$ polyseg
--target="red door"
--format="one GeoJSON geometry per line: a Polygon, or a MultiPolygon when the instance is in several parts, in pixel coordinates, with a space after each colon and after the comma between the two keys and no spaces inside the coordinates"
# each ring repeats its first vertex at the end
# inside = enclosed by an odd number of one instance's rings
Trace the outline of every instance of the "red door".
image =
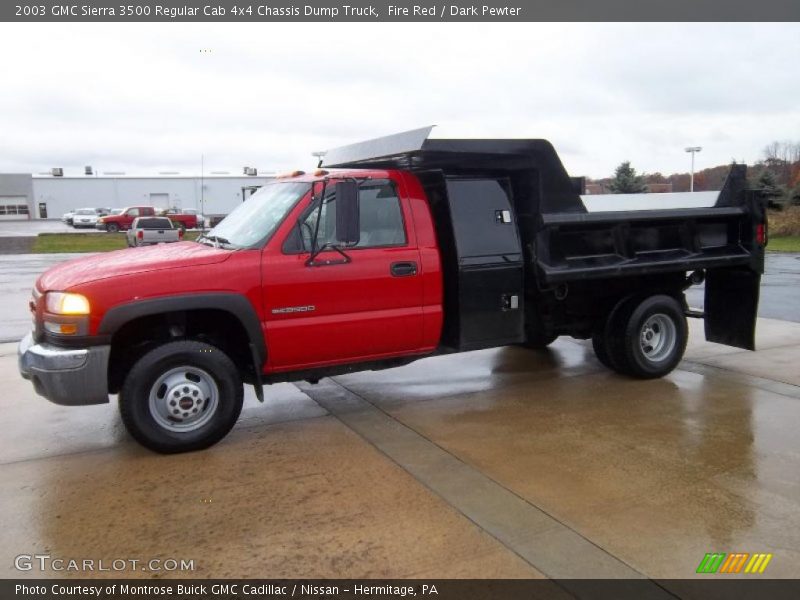
{"type": "MultiPolygon", "coordinates": [[[[345,250],[351,262],[342,262],[342,256],[336,251],[324,251],[314,262],[320,266],[308,266],[309,252],[299,247],[310,247],[308,238],[297,246],[299,231],[312,231],[319,212],[307,208],[300,218],[311,226],[292,227],[283,240],[273,240],[264,252],[262,265],[269,371],[281,371],[374,359],[414,353],[423,346],[423,293],[419,254],[407,205],[397,192],[394,182],[382,180],[363,183],[360,191],[361,239],[357,247],[345,250]]],[[[335,202],[331,202],[321,215],[319,241],[330,239],[335,218],[335,202]]]]}

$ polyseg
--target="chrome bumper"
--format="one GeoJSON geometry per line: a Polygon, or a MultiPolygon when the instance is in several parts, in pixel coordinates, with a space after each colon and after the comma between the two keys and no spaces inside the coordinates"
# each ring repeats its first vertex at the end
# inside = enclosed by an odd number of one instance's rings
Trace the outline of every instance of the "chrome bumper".
{"type": "Polygon", "coordinates": [[[22,377],[32,381],[35,391],[40,395],[57,404],[66,405],[82,405],[108,403],[107,371],[110,352],[110,346],[104,345],[78,349],[66,349],[47,344],[34,344],[31,333],[20,341],[18,348],[18,366],[22,377]]]}

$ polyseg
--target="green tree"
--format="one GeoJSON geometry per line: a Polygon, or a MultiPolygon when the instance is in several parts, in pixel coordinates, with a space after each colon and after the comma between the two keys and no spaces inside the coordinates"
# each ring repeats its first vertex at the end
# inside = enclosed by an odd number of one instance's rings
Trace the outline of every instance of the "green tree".
{"type": "Polygon", "coordinates": [[[776,197],[782,195],[782,191],[774,174],[768,169],[763,169],[755,183],[755,188],[763,193],[763,195],[769,197],[776,197]]]}
{"type": "Polygon", "coordinates": [[[609,189],[614,193],[618,194],[639,193],[646,192],[647,188],[643,176],[637,174],[634,168],[632,168],[629,161],[621,163],[616,169],[614,178],[609,185],[609,189]]]}

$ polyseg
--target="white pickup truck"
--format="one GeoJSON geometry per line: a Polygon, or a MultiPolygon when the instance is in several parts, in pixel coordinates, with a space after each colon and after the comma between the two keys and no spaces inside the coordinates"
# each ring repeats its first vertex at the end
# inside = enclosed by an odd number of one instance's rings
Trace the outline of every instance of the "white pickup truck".
{"type": "Polygon", "coordinates": [[[175,242],[182,241],[183,235],[183,231],[180,227],[175,227],[172,221],[166,217],[139,217],[134,220],[126,234],[128,247],[133,247],[175,242]]]}

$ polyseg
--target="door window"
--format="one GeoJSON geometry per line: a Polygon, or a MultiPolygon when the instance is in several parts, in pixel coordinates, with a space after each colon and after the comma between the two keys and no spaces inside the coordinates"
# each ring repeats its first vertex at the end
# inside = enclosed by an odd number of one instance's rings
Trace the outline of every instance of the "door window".
{"type": "Polygon", "coordinates": [[[137,208],[132,208],[134,209],[129,209],[127,212],[127,216],[134,217],[138,217],[139,215],[139,209],[137,208]]]}
{"type": "MultiPolygon", "coordinates": [[[[361,184],[359,189],[360,238],[358,244],[348,247],[354,249],[399,246],[405,245],[407,241],[400,200],[393,184],[388,181],[368,181],[361,184]]],[[[335,234],[336,212],[335,185],[329,182],[321,210],[317,203],[301,221],[300,232],[296,231],[288,238],[284,247],[284,252],[293,253],[311,250],[313,237],[317,231],[317,246],[321,247],[326,244],[337,245],[335,234]],[[317,219],[319,219],[319,229],[317,230],[317,219]]]]}

